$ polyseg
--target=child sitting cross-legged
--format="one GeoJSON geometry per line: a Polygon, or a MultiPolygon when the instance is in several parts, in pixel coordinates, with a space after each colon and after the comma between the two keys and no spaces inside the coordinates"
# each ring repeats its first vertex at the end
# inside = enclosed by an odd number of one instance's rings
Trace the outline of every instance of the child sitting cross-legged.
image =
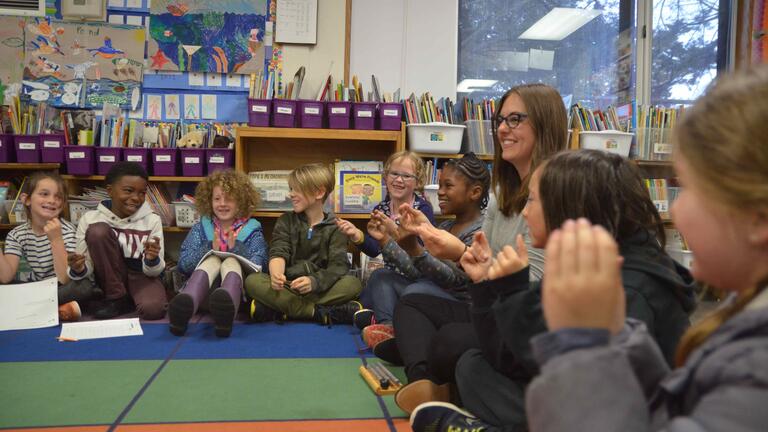
{"type": "Polygon", "coordinates": [[[254,321],[260,322],[284,319],[313,319],[322,324],[341,323],[351,323],[354,313],[363,307],[355,300],[361,291],[361,284],[358,278],[347,275],[349,267],[347,259],[347,238],[336,225],[334,215],[323,211],[323,204],[335,185],[332,171],[323,164],[307,164],[292,171],[289,176],[290,197],[294,211],[283,214],[277,221],[273,230],[269,256],[269,275],[262,273],[253,273],[246,278],[246,292],[252,300],[250,314],[254,321]]]}
{"type": "Polygon", "coordinates": [[[192,228],[182,244],[178,267],[180,272],[189,278],[183,289],[171,302],[169,308],[170,332],[178,336],[185,334],[190,319],[208,295],[209,309],[213,317],[216,335],[220,337],[227,337],[231,334],[233,322],[243,298],[243,281],[241,265],[235,257],[221,258],[215,255],[204,256],[211,251],[227,252],[241,256],[265,269],[267,258],[267,245],[262,232],[261,224],[255,219],[249,217],[258,205],[258,194],[246,174],[229,170],[213,172],[197,186],[195,194],[196,206],[202,217],[192,228]],[[210,291],[220,274],[221,284],[214,290],[210,291]]]}

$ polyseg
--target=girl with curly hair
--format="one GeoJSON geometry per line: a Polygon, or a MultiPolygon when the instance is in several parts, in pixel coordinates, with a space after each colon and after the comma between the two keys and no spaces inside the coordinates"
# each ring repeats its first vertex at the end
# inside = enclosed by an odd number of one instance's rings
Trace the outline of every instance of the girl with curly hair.
{"type": "Polygon", "coordinates": [[[232,330],[232,325],[242,300],[243,278],[240,263],[233,256],[222,259],[214,254],[202,259],[211,250],[231,253],[241,256],[262,267],[266,265],[268,255],[267,246],[260,223],[250,216],[258,204],[259,196],[246,174],[229,170],[213,172],[197,186],[195,194],[196,206],[202,219],[193,226],[182,244],[178,266],[179,271],[189,278],[181,292],[171,301],[169,309],[170,330],[173,335],[181,336],[185,333],[190,319],[198,309],[200,304],[209,293],[209,308],[214,321],[216,336],[228,337],[232,330]],[[217,280],[221,281],[219,288],[212,289],[217,280]]]}

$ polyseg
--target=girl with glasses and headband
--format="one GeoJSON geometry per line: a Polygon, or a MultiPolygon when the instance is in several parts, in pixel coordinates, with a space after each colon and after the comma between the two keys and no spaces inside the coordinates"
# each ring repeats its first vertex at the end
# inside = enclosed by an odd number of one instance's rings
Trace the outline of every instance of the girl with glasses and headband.
{"type": "MultiPolygon", "coordinates": [[[[387,190],[384,200],[375,207],[365,233],[350,222],[342,219],[337,219],[337,227],[364,253],[370,257],[375,257],[383,252],[384,247],[391,238],[397,239],[398,207],[403,205],[419,210],[430,224],[434,223],[433,210],[429,201],[418,192],[422,191],[426,180],[426,169],[421,157],[408,150],[394,153],[386,161],[384,167],[384,178],[387,190]]],[[[368,308],[356,314],[355,323],[361,329],[375,322],[389,325],[396,300],[401,292],[409,285],[419,278],[419,273],[412,268],[400,268],[391,253],[383,254],[386,267],[373,272],[361,294],[361,303],[368,308]]]]}

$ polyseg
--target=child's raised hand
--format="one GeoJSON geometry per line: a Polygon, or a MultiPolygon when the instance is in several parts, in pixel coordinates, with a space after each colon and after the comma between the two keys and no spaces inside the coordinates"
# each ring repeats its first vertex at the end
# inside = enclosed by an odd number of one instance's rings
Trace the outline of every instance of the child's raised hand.
{"type": "Polygon", "coordinates": [[[340,218],[336,218],[335,222],[340,231],[345,235],[353,242],[358,244],[362,242],[364,235],[362,231],[358,229],[355,225],[348,221],[340,218]]]}
{"type": "Polygon", "coordinates": [[[420,211],[414,208],[405,202],[398,209],[400,228],[412,234],[417,234],[418,227],[422,224],[431,224],[428,218],[420,211]]]}
{"type": "Polygon", "coordinates": [[[78,274],[82,273],[85,269],[85,263],[86,259],[84,254],[80,254],[73,252],[69,252],[67,255],[68,266],[78,274]]]}
{"type": "Polygon", "coordinates": [[[270,276],[271,288],[276,291],[280,291],[280,290],[284,289],[284,284],[286,284],[287,280],[284,274],[271,273],[270,276]]]}
{"type": "Polygon", "coordinates": [[[504,246],[502,250],[497,255],[496,259],[488,271],[488,278],[492,280],[516,273],[528,266],[528,255],[527,248],[524,242],[522,235],[518,234],[516,240],[517,252],[512,246],[508,245],[504,246]]]}
{"type": "Polygon", "coordinates": [[[367,225],[367,230],[370,236],[376,240],[380,243],[386,243],[390,238],[388,229],[383,219],[387,217],[382,218],[380,213],[378,211],[374,211],[370,220],[367,225]]]}
{"type": "Polygon", "coordinates": [[[302,276],[293,280],[290,284],[291,289],[298,293],[302,295],[310,293],[312,289],[311,279],[307,276],[302,276]]]}
{"type": "Polygon", "coordinates": [[[53,242],[56,240],[60,240],[63,238],[62,231],[62,226],[60,220],[57,218],[53,218],[46,222],[44,227],[44,231],[50,241],[53,242]]]}
{"type": "Polygon", "coordinates": [[[626,312],[625,297],[620,270],[622,260],[619,255],[617,243],[604,228],[592,225],[583,218],[578,221],[568,220],[562,227],[551,234],[546,246],[546,264],[543,281],[542,296],[543,311],[548,327],[552,331],[564,328],[604,328],[616,334],[623,326],[626,312]]]}
{"type": "Polygon", "coordinates": [[[159,237],[155,236],[146,241],[144,245],[144,259],[147,261],[151,261],[157,258],[160,252],[160,241],[159,237]]]}
{"type": "Polygon", "coordinates": [[[463,269],[474,282],[478,282],[487,278],[491,267],[493,263],[492,256],[492,251],[483,232],[481,231],[475,233],[472,245],[466,249],[460,260],[461,265],[463,269]]]}

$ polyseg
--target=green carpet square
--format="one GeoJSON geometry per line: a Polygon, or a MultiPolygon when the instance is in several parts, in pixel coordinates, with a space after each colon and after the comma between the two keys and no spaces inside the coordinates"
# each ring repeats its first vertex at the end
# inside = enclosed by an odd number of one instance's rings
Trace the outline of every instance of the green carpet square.
{"type": "Polygon", "coordinates": [[[143,361],[110,361],[1,363],[0,368],[0,428],[35,426],[54,426],[96,424],[111,424],[160,365],[161,361],[147,360],[143,361]]]}

